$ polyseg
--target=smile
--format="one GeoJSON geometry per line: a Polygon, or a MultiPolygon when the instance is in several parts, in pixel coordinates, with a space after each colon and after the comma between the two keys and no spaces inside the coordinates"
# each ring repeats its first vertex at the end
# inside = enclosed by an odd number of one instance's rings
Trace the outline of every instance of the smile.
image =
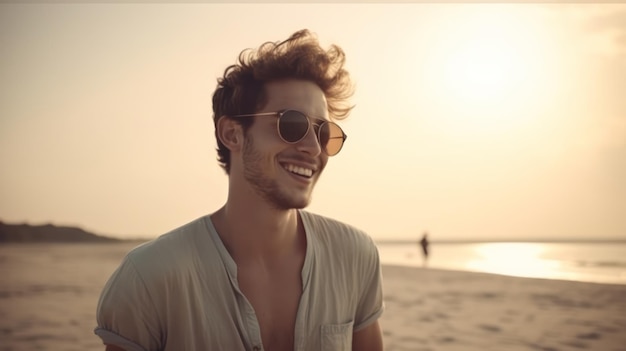
{"type": "Polygon", "coordinates": [[[292,164],[283,164],[283,166],[286,170],[290,172],[304,177],[309,178],[313,175],[313,169],[308,168],[294,165],[292,164]]]}

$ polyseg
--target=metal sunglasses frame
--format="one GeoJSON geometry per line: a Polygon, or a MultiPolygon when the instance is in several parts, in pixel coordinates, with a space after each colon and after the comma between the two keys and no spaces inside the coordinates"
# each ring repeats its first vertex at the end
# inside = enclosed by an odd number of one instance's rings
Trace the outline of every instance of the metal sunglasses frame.
{"type": "Polygon", "coordinates": [[[273,116],[278,117],[276,125],[278,135],[285,143],[292,144],[298,143],[306,137],[310,131],[312,125],[319,126],[316,135],[319,145],[322,146],[319,133],[319,129],[325,124],[333,125],[337,127],[342,134],[342,137],[329,137],[329,140],[342,138],[342,143],[337,152],[330,154],[327,152],[326,147],[321,147],[328,156],[337,155],[341,150],[347,138],[347,136],[341,127],[334,122],[312,117],[300,111],[292,109],[285,109],[279,111],[237,115],[229,116],[235,118],[246,117],[269,116],[273,116]],[[301,138],[295,141],[289,141],[284,138],[280,131],[280,118],[289,111],[298,113],[305,117],[308,123],[306,131],[301,138]],[[321,123],[313,123],[313,120],[317,121],[321,121],[321,123]]]}

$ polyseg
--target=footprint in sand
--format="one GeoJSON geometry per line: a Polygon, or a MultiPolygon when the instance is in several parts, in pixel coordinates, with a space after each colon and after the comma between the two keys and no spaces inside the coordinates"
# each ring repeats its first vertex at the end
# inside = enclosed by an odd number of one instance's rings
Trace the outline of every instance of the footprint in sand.
{"type": "Polygon", "coordinates": [[[578,334],[575,336],[579,339],[592,340],[596,340],[601,338],[601,334],[595,332],[592,332],[588,333],[584,333],[578,334]]]}
{"type": "Polygon", "coordinates": [[[440,343],[451,343],[456,341],[457,340],[453,337],[449,336],[443,336],[445,337],[441,337],[436,340],[440,343]]]}
{"type": "Polygon", "coordinates": [[[478,326],[478,327],[486,331],[495,333],[497,332],[501,332],[502,329],[500,327],[492,325],[482,324],[478,326]]]}
{"type": "Polygon", "coordinates": [[[575,340],[571,340],[573,341],[562,342],[562,345],[568,346],[580,349],[588,349],[588,345],[582,342],[575,340]]]}

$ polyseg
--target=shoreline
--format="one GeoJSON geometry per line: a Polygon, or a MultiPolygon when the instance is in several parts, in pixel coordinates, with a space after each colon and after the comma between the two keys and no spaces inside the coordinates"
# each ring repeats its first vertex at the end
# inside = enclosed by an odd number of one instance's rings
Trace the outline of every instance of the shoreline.
{"type": "Polygon", "coordinates": [[[626,260],[623,254],[626,244],[597,244],[593,245],[564,243],[485,243],[483,244],[465,244],[433,245],[432,253],[426,262],[419,247],[415,244],[409,245],[378,245],[381,263],[415,267],[437,268],[471,272],[480,272],[526,278],[536,278],[626,285],[626,260]]]}
{"type": "Polygon", "coordinates": [[[382,262],[383,272],[386,270],[405,269],[414,269],[426,271],[436,271],[445,274],[458,274],[479,275],[483,275],[515,279],[525,279],[545,281],[551,281],[567,283],[571,283],[592,284],[601,285],[620,286],[626,288],[626,283],[609,281],[586,281],[570,279],[558,278],[535,277],[529,276],[511,275],[500,273],[487,272],[466,270],[450,268],[430,267],[423,267],[418,265],[414,265],[397,263],[388,263],[382,262]]]}

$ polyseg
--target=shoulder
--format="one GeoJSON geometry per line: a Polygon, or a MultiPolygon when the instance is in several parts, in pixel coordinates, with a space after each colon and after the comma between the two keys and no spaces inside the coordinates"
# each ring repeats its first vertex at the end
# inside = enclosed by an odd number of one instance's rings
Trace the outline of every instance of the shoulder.
{"type": "MultiPolygon", "coordinates": [[[[368,304],[363,301],[370,301],[372,306],[382,303],[379,295],[381,274],[380,260],[377,247],[371,237],[364,231],[352,225],[337,220],[307,212],[301,211],[307,233],[308,243],[313,253],[313,267],[317,272],[317,276],[325,282],[332,282],[333,289],[336,296],[348,296],[346,301],[354,301],[360,305],[359,309],[368,304]]],[[[362,322],[369,318],[370,313],[361,311],[358,318],[358,326],[362,327],[362,322]]]]}
{"type": "Polygon", "coordinates": [[[205,244],[209,235],[206,223],[206,217],[201,217],[168,232],[131,250],[124,260],[133,265],[136,270],[147,278],[151,275],[160,275],[170,270],[177,270],[185,266],[186,262],[191,263],[197,255],[198,247],[200,242],[205,244]]]}
{"type": "Polygon", "coordinates": [[[374,253],[376,247],[371,237],[364,231],[352,225],[324,216],[304,211],[300,211],[306,228],[311,236],[322,245],[327,247],[333,251],[337,249],[360,252],[367,252],[374,253]]]}
{"type": "Polygon", "coordinates": [[[306,225],[307,223],[310,228],[321,234],[336,234],[352,236],[362,239],[368,239],[369,237],[364,231],[350,224],[328,217],[301,210],[300,212],[306,225]]]}

